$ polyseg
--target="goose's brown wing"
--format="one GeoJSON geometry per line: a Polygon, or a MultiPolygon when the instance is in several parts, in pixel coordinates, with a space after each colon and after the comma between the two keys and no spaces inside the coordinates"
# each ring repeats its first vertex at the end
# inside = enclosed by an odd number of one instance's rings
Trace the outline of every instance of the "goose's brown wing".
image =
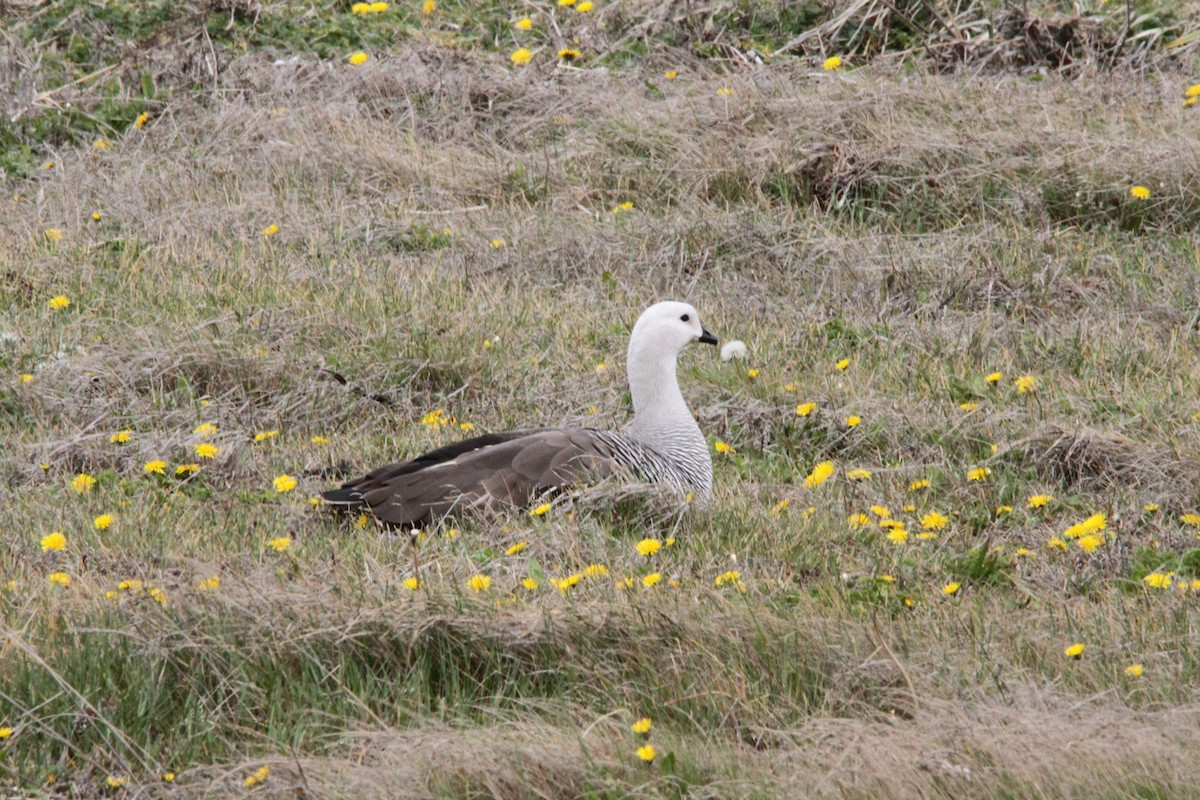
{"type": "Polygon", "coordinates": [[[610,446],[588,429],[541,429],[483,436],[436,450],[407,462],[387,465],[324,495],[329,502],[368,506],[380,520],[397,525],[419,525],[461,510],[495,505],[526,506],[538,495],[550,489],[569,486],[586,477],[604,477],[617,469],[610,446]]]}

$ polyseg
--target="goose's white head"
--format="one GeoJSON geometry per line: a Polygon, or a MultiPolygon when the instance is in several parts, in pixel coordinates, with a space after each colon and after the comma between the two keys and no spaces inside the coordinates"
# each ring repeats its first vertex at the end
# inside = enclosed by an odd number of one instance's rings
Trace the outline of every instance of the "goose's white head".
{"type": "Polygon", "coordinates": [[[676,356],[689,344],[696,341],[714,345],[718,342],[717,337],[704,327],[695,308],[687,303],[675,301],[664,301],[651,306],[643,312],[635,324],[630,337],[630,357],[632,358],[636,350],[653,349],[670,356],[676,356]]]}

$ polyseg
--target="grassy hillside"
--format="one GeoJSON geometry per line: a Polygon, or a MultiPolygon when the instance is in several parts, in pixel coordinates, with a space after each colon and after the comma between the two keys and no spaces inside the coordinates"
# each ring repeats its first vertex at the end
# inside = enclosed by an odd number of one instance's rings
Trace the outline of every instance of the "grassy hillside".
{"type": "Polygon", "coordinates": [[[895,5],[699,4],[407,4],[359,14],[347,3],[238,3],[1,6],[5,127],[0,132],[0,431],[0,791],[24,796],[499,797],[1177,797],[1199,793],[1200,278],[1200,108],[1185,103],[1200,78],[1192,6],[1002,9],[895,5]],[[715,450],[716,501],[678,516],[620,490],[421,534],[419,586],[407,536],[329,514],[310,498],[352,473],[477,432],[534,424],[621,425],[628,417],[623,358],[630,328],[643,307],[661,298],[689,299],[721,340],[744,340],[748,358],[726,362],[699,345],[682,356],[682,388],[715,450]],[[833,476],[805,481],[825,461],[833,476]]]}

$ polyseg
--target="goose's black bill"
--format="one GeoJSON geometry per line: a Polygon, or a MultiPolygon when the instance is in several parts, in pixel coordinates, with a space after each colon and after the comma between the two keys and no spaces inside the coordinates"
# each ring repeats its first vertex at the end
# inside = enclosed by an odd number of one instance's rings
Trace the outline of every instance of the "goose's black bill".
{"type": "Polygon", "coordinates": [[[706,328],[702,328],[702,333],[698,340],[699,342],[714,345],[718,345],[718,340],[716,336],[706,328]]]}

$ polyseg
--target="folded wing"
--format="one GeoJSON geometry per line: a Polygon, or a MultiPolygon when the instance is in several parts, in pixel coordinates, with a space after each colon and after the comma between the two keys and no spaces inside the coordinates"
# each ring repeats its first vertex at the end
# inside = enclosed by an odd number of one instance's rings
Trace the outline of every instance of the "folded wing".
{"type": "Polygon", "coordinates": [[[325,501],[350,507],[366,505],[380,520],[397,525],[420,525],[461,510],[502,505],[522,507],[546,491],[576,485],[582,481],[602,478],[620,469],[609,443],[589,429],[537,429],[485,435],[440,448],[410,461],[387,465],[324,495],[325,501]]]}

